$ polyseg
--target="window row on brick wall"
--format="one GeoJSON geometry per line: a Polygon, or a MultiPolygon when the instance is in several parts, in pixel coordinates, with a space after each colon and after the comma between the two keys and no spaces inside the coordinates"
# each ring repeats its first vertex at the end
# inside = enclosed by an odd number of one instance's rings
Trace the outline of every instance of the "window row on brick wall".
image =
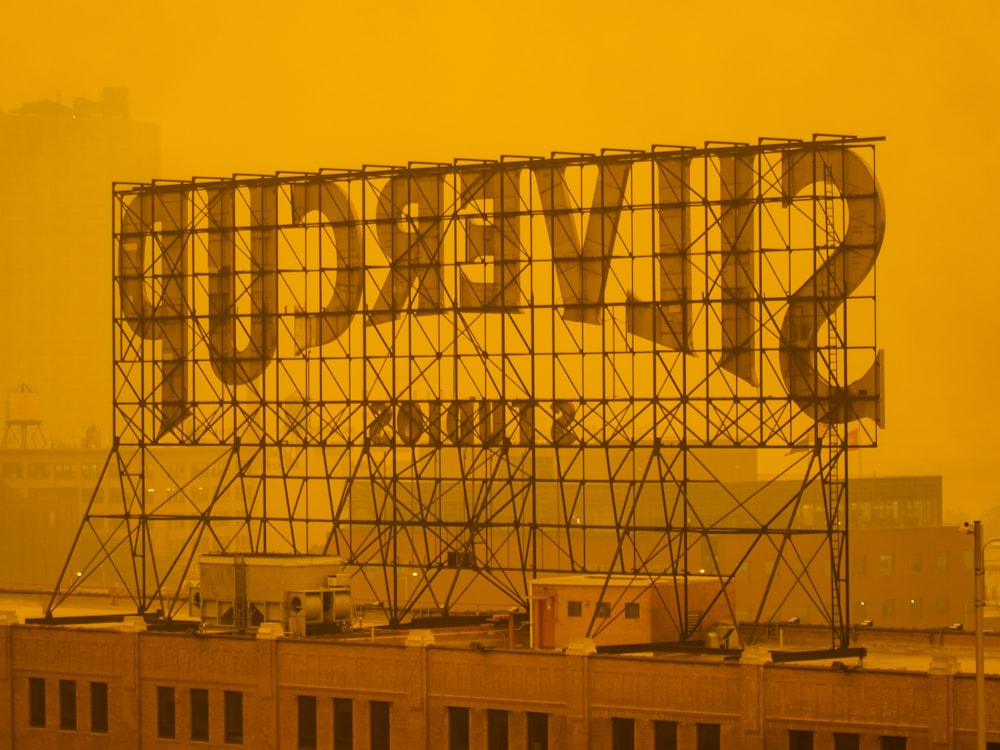
{"type": "MultiPolygon", "coordinates": [[[[167,739],[182,739],[177,736],[177,708],[181,692],[186,694],[189,717],[188,728],[190,740],[196,742],[208,742],[210,738],[211,717],[210,712],[209,690],[202,688],[192,688],[180,690],[172,686],[157,686],[157,737],[167,739]]],[[[223,695],[223,743],[239,745],[243,743],[243,693],[239,691],[224,690],[223,695]]]]}
{"type": "Polygon", "coordinates": [[[88,731],[101,734],[108,732],[108,686],[106,682],[89,682],[89,688],[89,709],[90,717],[89,726],[85,726],[82,719],[78,714],[78,685],[76,680],[58,679],[58,722],[48,716],[48,690],[46,678],[28,677],[29,712],[28,721],[30,727],[40,728],[57,727],[61,730],[72,731],[88,731]]]}
{"type": "MultiPolygon", "coordinates": [[[[631,718],[612,717],[611,750],[637,750],[635,720],[631,718]]],[[[652,750],[679,750],[677,722],[653,720],[652,750]]],[[[694,744],[695,750],[721,750],[721,728],[719,724],[698,723],[695,725],[694,744]]],[[[814,750],[814,732],[807,730],[788,730],[788,750],[814,750]]],[[[832,750],[858,750],[861,746],[861,735],[854,733],[838,733],[833,733],[832,750]]],[[[879,750],[906,750],[907,742],[905,736],[881,735],[879,739],[879,750]]],[[[819,745],[823,747],[831,747],[828,741],[819,745]]],[[[459,750],[452,746],[449,750],[459,750]]]]}
{"type": "MultiPolygon", "coordinates": [[[[789,730],[788,737],[788,750],[814,750],[814,732],[807,730],[789,730]]],[[[861,735],[856,733],[845,733],[835,732],[833,736],[833,750],[858,750],[861,746],[861,735]]],[[[906,750],[907,740],[906,736],[882,735],[879,739],[879,750],[906,750]]]]}
{"type": "MultiPolygon", "coordinates": [[[[108,686],[106,682],[80,683],[66,679],[48,681],[40,677],[28,677],[28,723],[30,727],[105,734],[109,732],[109,709],[108,686]],[[87,685],[82,696],[83,710],[78,704],[80,685],[87,685]],[[50,715],[52,699],[56,699],[57,714],[50,715]],[[89,725],[83,718],[89,712],[89,725]]],[[[518,721],[513,723],[509,710],[493,709],[473,713],[468,706],[448,706],[447,711],[447,750],[472,750],[474,737],[486,737],[485,750],[506,750],[510,747],[526,747],[530,750],[549,750],[549,714],[538,712],[517,713],[518,721]]],[[[156,735],[160,738],[208,742],[213,739],[210,691],[204,688],[181,688],[159,685],[156,689],[156,735]],[[189,720],[184,726],[186,737],[178,736],[177,708],[188,713],[189,720]]],[[[354,718],[355,702],[352,698],[332,698],[332,732],[322,734],[332,736],[332,750],[353,750],[355,743],[354,718]]],[[[297,750],[319,750],[318,696],[297,694],[297,750]]],[[[861,734],[835,732],[815,745],[815,731],[791,729],[787,733],[787,750],[813,750],[816,745],[836,750],[860,750],[861,734]]],[[[222,690],[222,739],[225,744],[242,745],[244,741],[243,718],[243,695],[242,691],[222,690]]],[[[390,750],[390,701],[368,700],[368,746],[373,750],[390,750]]],[[[656,750],[678,750],[678,722],[652,719],[642,730],[643,746],[656,750]]],[[[629,717],[611,717],[611,750],[637,750],[637,720],[629,717]]],[[[692,750],[722,750],[721,726],[713,723],[696,723],[687,738],[692,750]]],[[[878,741],[879,750],[907,750],[906,736],[880,735],[878,741]]],[[[1000,750],[998,743],[988,743],[989,750],[1000,750]]]]}
{"type": "MultiPolygon", "coordinates": [[[[297,750],[317,750],[319,738],[318,715],[318,703],[320,699],[313,695],[298,695],[296,699],[297,703],[297,750]]],[[[344,698],[332,698],[332,750],[354,750],[354,703],[352,699],[344,698]]],[[[385,701],[371,700],[367,702],[369,713],[369,745],[372,750],[390,750],[390,713],[391,703],[385,701]]]]}
{"type": "MultiPolygon", "coordinates": [[[[313,695],[297,695],[297,750],[319,750],[318,704],[321,699],[313,695]]],[[[353,700],[345,698],[333,698],[332,750],[354,750],[353,700]]],[[[369,747],[373,750],[390,750],[390,702],[372,700],[367,702],[369,714],[369,747]]],[[[448,707],[448,750],[472,750],[470,709],[466,707],[448,707]]],[[[485,713],[485,728],[486,743],[485,750],[507,750],[511,730],[509,711],[488,708],[485,713]]],[[[548,750],[548,713],[527,712],[523,729],[526,745],[531,750],[548,750]]]]}
{"type": "MultiPolygon", "coordinates": [[[[507,750],[512,732],[510,714],[507,710],[495,709],[487,709],[485,715],[485,731],[486,741],[485,750],[507,750]]],[[[469,707],[448,707],[448,750],[469,750],[475,746],[471,741],[472,725],[469,707]]],[[[548,713],[526,712],[523,728],[526,745],[530,750],[548,750],[548,713]]]]}
{"type": "MultiPolygon", "coordinates": [[[[103,734],[109,733],[109,709],[108,686],[107,682],[89,682],[89,726],[85,726],[78,710],[78,684],[76,680],[62,679],[57,680],[58,720],[49,716],[49,690],[46,678],[28,677],[28,725],[34,728],[56,728],[67,731],[88,731],[103,734]]],[[[209,690],[200,688],[191,688],[186,691],[188,698],[190,740],[208,742],[210,725],[209,690]]],[[[226,744],[243,744],[243,695],[241,691],[223,691],[223,739],[226,744]]],[[[177,689],[169,686],[157,686],[157,737],[176,739],[177,689]]]]}

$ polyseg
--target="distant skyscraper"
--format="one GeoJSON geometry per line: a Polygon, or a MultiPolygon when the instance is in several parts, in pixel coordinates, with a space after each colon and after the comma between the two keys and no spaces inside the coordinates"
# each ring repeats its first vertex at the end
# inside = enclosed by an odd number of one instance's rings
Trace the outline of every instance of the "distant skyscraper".
{"type": "Polygon", "coordinates": [[[45,100],[25,104],[18,110],[0,114],[0,394],[5,395],[24,383],[37,393],[51,442],[82,440],[89,425],[96,425],[104,435],[111,434],[111,322],[112,298],[111,194],[113,182],[146,181],[159,175],[160,127],[129,120],[128,90],[123,87],[105,88],[99,101],[75,98],[71,105],[45,100]]]}

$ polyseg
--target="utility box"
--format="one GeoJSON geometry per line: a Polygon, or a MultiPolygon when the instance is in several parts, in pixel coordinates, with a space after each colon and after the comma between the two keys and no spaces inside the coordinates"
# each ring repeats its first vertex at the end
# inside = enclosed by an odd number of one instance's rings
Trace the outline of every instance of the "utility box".
{"type": "Polygon", "coordinates": [[[718,576],[690,575],[684,577],[592,574],[576,574],[535,579],[530,583],[532,645],[536,648],[565,649],[574,639],[589,638],[598,646],[655,644],[681,641],[706,642],[711,647],[731,647],[738,641],[731,623],[726,622],[735,603],[735,587],[727,588],[727,598],[722,596],[722,584],[718,576]]]}
{"type": "Polygon", "coordinates": [[[285,631],[304,636],[307,624],[323,623],[347,628],[353,620],[353,603],[348,577],[340,557],[308,555],[284,555],[210,554],[199,557],[200,583],[190,589],[188,614],[199,619],[204,628],[242,631],[255,630],[265,623],[281,623],[285,631]]]}

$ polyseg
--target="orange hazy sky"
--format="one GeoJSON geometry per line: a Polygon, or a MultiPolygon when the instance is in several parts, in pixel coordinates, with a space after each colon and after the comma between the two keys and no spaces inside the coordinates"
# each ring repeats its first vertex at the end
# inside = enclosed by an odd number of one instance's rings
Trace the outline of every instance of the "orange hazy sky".
{"type": "Polygon", "coordinates": [[[132,118],[162,126],[162,172],[147,179],[431,161],[470,157],[648,147],[653,143],[698,144],[708,141],[755,141],[759,136],[808,138],[815,132],[887,137],[877,151],[877,170],[887,205],[887,233],[878,264],[879,344],[886,352],[887,428],[861,459],[862,474],[944,474],[947,507],[954,513],[1000,503],[997,454],[1000,432],[996,369],[1000,359],[1000,255],[994,231],[1000,169],[1000,3],[988,2],[903,0],[829,3],[783,2],[547,2],[512,0],[499,4],[385,1],[378,3],[178,0],[168,4],[94,0],[88,3],[7,3],[0,33],[0,110],[45,98],[98,97],[106,84],[129,87],[132,118]]]}

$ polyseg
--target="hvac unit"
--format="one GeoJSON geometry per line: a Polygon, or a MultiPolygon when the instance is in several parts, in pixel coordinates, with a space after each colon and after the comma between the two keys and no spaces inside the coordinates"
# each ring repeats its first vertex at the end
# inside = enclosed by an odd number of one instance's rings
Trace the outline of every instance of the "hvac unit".
{"type": "Polygon", "coordinates": [[[350,587],[343,585],[324,592],[324,621],[348,626],[353,620],[353,602],[350,587]]]}
{"type": "Polygon", "coordinates": [[[296,634],[306,635],[306,625],[335,624],[342,628],[350,626],[354,614],[348,575],[343,572],[343,564],[339,558],[325,556],[220,554],[202,556],[200,560],[201,580],[189,590],[188,605],[191,616],[200,620],[204,627],[236,629],[240,631],[257,629],[267,622],[279,622],[296,634]]]}
{"type": "Polygon", "coordinates": [[[310,591],[288,591],[286,601],[290,616],[305,618],[304,622],[324,622],[324,604],[323,600],[325,591],[319,590],[312,590],[310,591]]]}

